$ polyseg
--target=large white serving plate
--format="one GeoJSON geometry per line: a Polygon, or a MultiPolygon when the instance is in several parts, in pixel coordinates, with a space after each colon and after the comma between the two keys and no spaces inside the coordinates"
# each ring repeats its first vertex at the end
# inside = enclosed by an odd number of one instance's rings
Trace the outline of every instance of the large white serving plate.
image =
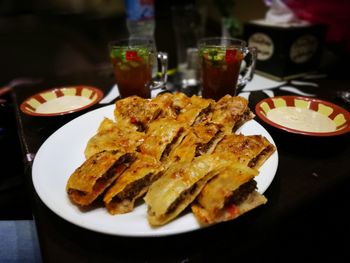
{"type": "MultiPolygon", "coordinates": [[[[36,191],[41,199],[51,210],[64,219],[81,227],[94,231],[111,235],[130,236],[160,236],[176,234],[196,230],[202,228],[191,213],[184,213],[172,222],[157,228],[153,228],[148,224],[147,217],[147,207],[143,202],[135,208],[133,212],[120,215],[110,215],[104,207],[98,207],[84,212],[75,205],[71,203],[66,192],[66,184],[69,177],[77,167],[78,167],[85,161],[84,150],[88,141],[96,132],[99,125],[104,117],[114,119],[113,113],[115,106],[109,105],[87,113],[73,120],[60,128],[47,139],[40,148],[35,157],[32,170],[33,183],[36,191]]],[[[276,173],[278,164],[278,154],[277,150],[264,164],[259,170],[260,172],[256,178],[258,190],[261,194],[269,187],[276,173]]],[[[275,144],[271,136],[260,124],[252,120],[243,125],[237,132],[247,135],[260,134],[266,137],[271,143],[275,144]]]]}

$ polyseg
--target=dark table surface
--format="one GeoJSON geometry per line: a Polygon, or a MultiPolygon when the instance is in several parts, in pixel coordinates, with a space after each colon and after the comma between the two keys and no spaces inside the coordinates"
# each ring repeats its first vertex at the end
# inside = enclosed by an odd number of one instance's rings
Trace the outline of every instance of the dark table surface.
{"type": "MultiPolygon", "coordinates": [[[[66,221],[46,207],[34,190],[31,178],[31,169],[33,158],[40,147],[53,132],[66,123],[87,111],[59,117],[49,118],[34,117],[23,114],[17,107],[23,100],[37,91],[63,85],[85,84],[97,86],[106,92],[113,86],[113,76],[107,70],[43,79],[37,84],[17,86],[13,92],[13,97],[19,134],[25,159],[26,177],[31,190],[33,215],[37,228],[43,260],[49,262],[231,262],[243,259],[248,262],[273,260],[284,261],[332,260],[332,262],[344,262],[350,259],[347,246],[350,232],[347,199],[348,185],[350,181],[350,133],[335,137],[317,138],[290,134],[276,130],[266,125],[256,118],[269,132],[277,145],[279,158],[278,169],[273,181],[265,193],[268,200],[267,204],[256,209],[235,220],[195,231],[181,234],[162,237],[142,237],[136,238],[106,235],[81,228],[66,221]]],[[[349,90],[350,81],[329,77],[309,80],[317,85],[298,85],[300,91],[316,94],[319,98],[334,102],[350,111],[350,106],[337,99],[336,92],[340,90],[349,90]]],[[[267,96],[264,90],[250,92],[249,98],[250,106],[253,110],[256,103],[267,96]]],[[[278,86],[269,88],[275,95],[288,95],[292,93],[278,86]]],[[[289,82],[284,86],[293,86],[293,82],[289,82]]]]}

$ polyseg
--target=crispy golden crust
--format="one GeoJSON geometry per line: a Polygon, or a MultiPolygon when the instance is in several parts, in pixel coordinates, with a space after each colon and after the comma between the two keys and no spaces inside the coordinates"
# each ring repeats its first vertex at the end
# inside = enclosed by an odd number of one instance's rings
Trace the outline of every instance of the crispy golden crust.
{"type": "Polygon", "coordinates": [[[104,201],[109,213],[114,214],[118,214],[125,213],[129,212],[133,210],[135,201],[139,198],[143,196],[147,191],[149,186],[160,176],[160,173],[163,169],[160,162],[154,158],[146,155],[138,155],[137,159],[113,184],[108,190],[104,196],[104,201]]]}
{"type": "Polygon", "coordinates": [[[195,95],[190,98],[190,102],[183,108],[177,118],[177,121],[182,123],[187,126],[191,126],[195,123],[208,121],[211,117],[211,114],[213,106],[215,102],[214,100],[208,99],[204,99],[198,96],[195,96],[195,95]]]}
{"type": "Polygon", "coordinates": [[[161,111],[161,109],[159,105],[155,103],[151,100],[141,98],[137,96],[132,96],[116,101],[115,106],[114,114],[117,124],[139,131],[144,131],[147,127],[150,122],[157,118],[161,111]]]}
{"type": "Polygon", "coordinates": [[[212,213],[215,213],[215,211],[223,208],[225,204],[225,199],[231,196],[232,192],[239,188],[242,185],[253,179],[258,173],[258,171],[250,168],[242,164],[238,163],[230,163],[223,171],[209,182],[205,186],[200,194],[197,199],[197,201],[202,207],[206,209],[212,213]]]}
{"type": "Polygon", "coordinates": [[[84,152],[86,159],[97,153],[106,150],[115,150],[128,152],[132,152],[144,141],[145,134],[137,131],[128,129],[117,124],[111,120],[106,117],[99,126],[97,134],[90,138],[84,152]]]}
{"type": "Polygon", "coordinates": [[[258,169],[276,150],[275,146],[268,141],[264,136],[258,135],[245,136],[241,134],[238,135],[233,134],[229,135],[226,135],[217,145],[213,153],[221,153],[225,155],[228,154],[232,154],[234,159],[239,162],[251,167],[258,169]]]}
{"type": "Polygon", "coordinates": [[[141,154],[150,155],[158,160],[165,159],[168,155],[172,147],[176,147],[176,146],[181,140],[184,135],[184,128],[183,124],[178,122],[175,119],[163,118],[154,121],[150,124],[144,142],[140,145],[139,150],[141,154]]]}
{"type": "Polygon", "coordinates": [[[183,111],[186,106],[191,103],[191,99],[184,94],[182,93],[177,92],[179,93],[164,93],[157,96],[153,99],[151,100],[161,108],[161,112],[158,117],[159,118],[172,118],[176,119],[179,114],[183,111]]]}
{"type": "Polygon", "coordinates": [[[160,226],[170,221],[179,215],[196,197],[211,178],[217,174],[227,165],[227,161],[215,155],[204,155],[194,159],[193,161],[176,163],[167,170],[165,172],[160,178],[151,185],[144,199],[148,206],[148,221],[153,226],[160,226]]]}
{"type": "Polygon", "coordinates": [[[248,106],[248,102],[244,97],[226,95],[219,100],[215,105],[212,118],[212,122],[218,123],[224,126],[224,130],[228,135],[236,130],[247,121],[253,118],[254,114],[250,110],[248,106]]]}
{"type": "Polygon", "coordinates": [[[209,113],[215,101],[208,99],[204,99],[198,96],[187,97],[184,93],[177,92],[173,94],[167,93],[161,94],[151,100],[161,108],[161,112],[157,118],[174,118],[179,122],[186,126],[191,126],[195,122],[204,121],[209,113]]]}
{"type": "Polygon", "coordinates": [[[186,161],[184,160],[190,161],[195,157],[201,155],[205,153],[210,153],[212,149],[214,149],[217,142],[222,138],[223,134],[221,130],[221,126],[217,124],[211,123],[205,122],[207,123],[199,123],[189,128],[189,130],[186,134],[181,142],[170,154],[169,160],[171,163],[175,161],[177,162],[186,161]]]}
{"type": "MultiPolygon", "coordinates": [[[[227,167],[206,184],[196,199],[196,201],[192,203],[191,208],[199,223],[203,225],[217,223],[234,219],[254,208],[267,202],[267,199],[262,195],[255,191],[256,182],[253,181],[253,178],[258,175],[258,171],[238,162],[230,162],[227,167]]],[[[228,155],[222,158],[230,158],[230,156],[228,155]]]]}
{"type": "Polygon", "coordinates": [[[254,191],[248,195],[246,200],[238,205],[234,205],[228,206],[222,209],[217,211],[215,215],[209,212],[198,204],[199,203],[194,203],[191,205],[191,209],[196,218],[201,225],[207,225],[227,221],[232,220],[259,206],[265,204],[267,201],[266,197],[262,195],[256,191],[254,191]]]}
{"type": "Polygon", "coordinates": [[[78,205],[85,206],[91,204],[128,166],[133,160],[133,155],[128,153],[115,151],[103,151],[92,156],[73,172],[69,178],[66,186],[66,190],[72,202],[78,205]]]}

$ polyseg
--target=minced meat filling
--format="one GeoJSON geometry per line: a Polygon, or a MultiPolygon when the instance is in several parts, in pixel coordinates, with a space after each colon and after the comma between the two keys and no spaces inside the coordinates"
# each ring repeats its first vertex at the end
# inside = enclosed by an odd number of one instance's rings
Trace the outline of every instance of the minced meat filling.
{"type": "Polygon", "coordinates": [[[132,154],[127,153],[119,158],[117,162],[101,177],[97,180],[93,188],[94,192],[99,192],[104,189],[109,182],[116,174],[116,173],[120,173],[124,171],[130,164],[132,161],[133,163],[134,158],[132,154]]]}
{"type": "Polygon", "coordinates": [[[120,202],[126,199],[131,200],[145,187],[146,187],[151,183],[152,173],[150,173],[141,179],[134,182],[126,187],[126,189],[119,194],[113,197],[112,202],[120,202]]]}
{"type": "Polygon", "coordinates": [[[235,123],[235,124],[232,130],[233,133],[241,126],[247,121],[249,120],[251,115],[251,112],[248,108],[239,119],[239,121],[235,123]]]}
{"type": "Polygon", "coordinates": [[[199,144],[196,148],[195,157],[196,155],[196,157],[201,155],[207,153],[209,149],[213,146],[217,139],[220,138],[223,132],[221,131],[220,131],[215,134],[215,135],[208,143],[204,144],[199,144]]]}
{"type": "Polygon", "coordinates": [[[177,133],[174,137],[171,143],[168,144],[162,154],[160,160],[163,161],[164,161],[165,158],[169,156],[169,154],[171,151],[174,145],[176,144],[184,130],[183,128],[180,128],[177,133]]]}
{"type": "Polygon", "coordinates": [[[213,111],[212,106],[213,105],[209,105],[209,106],[203,109],[198,115],[195,120],[193,124],[197,124],[206,121],[204,120],[209,117],[207,116],[213,111]]]}
{"type": "Polygon", "coordinates": [[[225,205],[233,204],[237,205],[241,203],[246,199],[248,195],[256,189],[256,186],[257,184],[255,180],[250,180],[242,185],[237,189],[233,192],[230,198],[226,200],[225,205]]]}
{"type": "Polygon", "coordinates": [[[195,191],[197,187],[197,184],[194,184],[189,188],[181,193],[181,194],[168,208],[166,212],[166,214],[169,214],[176,210],[177,206],[184,200],[185,200],[187,196],[191,196],[195,191]]]}

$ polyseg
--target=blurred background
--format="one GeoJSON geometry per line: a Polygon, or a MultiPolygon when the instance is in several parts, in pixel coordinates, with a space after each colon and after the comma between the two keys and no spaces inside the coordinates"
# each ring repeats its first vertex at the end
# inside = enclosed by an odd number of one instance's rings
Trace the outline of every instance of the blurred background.
{"type": "MultiPolygon", "coordinates": [[[[0,0],[0,88],[5,86],[13,80],[18,78],[43,79],[74,74],[88,74],[92,71],[112,72],[107,49],[107,43],[112,40],[128,36],[124,0],[0,0]]],[[[192,4],[204,12],[205,20],[204,36],[221,36],[224,28],[230,36],[241,37],[244,23],[253,20],[265,18],[271,0],[154,0],[155,8],[155,39],[158,50],[169,52],[169,68],[175,68],[177,56],[175,34],[171,17],[171,7],[175,5],[185,5],[192,4]]],[[[32,219],[32,214],[29,196],[25,181],[31,178],[24,178],[23,159],[14,112],[17,107],[11,103],[11,94],[2,95],[0,90],[0,220],[32,219]]],[[[287,0],[300,12],[300,16],[311,21],[324,23],[331,25],[328,29],[326,55],[327,59],[326,68],[338,72],[346,72],[347,68],[341,65],[346,64],[350,51],[349,15],[347,13],[350,9],[350,0],[287,0]]],[[[316,239],[323,244],[326,236],[316,228],[316,239]]],[[[324,202],[322,201],[319,206],[315,219],[323,217],[324,202]]],[[[290,234],[305,236],[304,232],[292,233],[295,229],[291,227],[290,234]]],[[[305,217],[295,219],[297,223],[305,223],[305,217]]],[[[309,240],[305,239],[305,249],[309,249],[309,240]]],[[[350,74],[340,74],[340,77],[348,79],[350,74]]],[[[310,216],[309,225],[313,226],[314,220],[310,216]]],[[[309,210],[310,215],[315,211],[309,210]]],[[[294,223],[292,217],[290,224],[294,223]]],[[[0,253],[2,247],[0,241],[0,253]]]]}
{"type": "MultiPolygon", "coordinates": [[[[67,74],[109,67],[109,61],[106,47],[108,41],[120,37],[127,36],[126,19],[124,0],[1,0],[0,5],[0,66],[1,70],[0,83],[4,84],[16,77],[37,77],[67,74]]],[[[155,13],[156,23],[155,36],[158,49],[163,50],[169,49],[169,58],[170,67],[174,66],[176,62],[174,35],[171,22],[171,6],[192,3],[199,7],[205,7],[206,13],[206,35],[220,35],[222,11],[226,8],[226,12],[234,14],[241,22],[264,17],[267,8],[262,0],[231,1],[201,0],[195,1],[155,0],[155,13]]]]}
{"type": "MultiPolygon", "coordinates": [[[[0,85],[4,85],[14,78],[27,76],[36,77],[67,74],[104,68],[109,66],[109,60],[106,47],[108,41],[120,37],[128,36],[124,0],[1,0],[0,5],[0,66],[1,70],[0,79],[0,85]]],[[[301,18],[312,22],[328,24],[327,41],[332,44],[337,43],[331,51],[336,53],[339,57],[350,54],[350,34],[348,26],[350,17],[346,13],[350,7],[349,0],[337,0],[333,1],[325,0],[310,0],[306,1],[298,0],[169,0],[154,0],[156,25],[155,30],[155,38],[158,49],[169,52],[170,67],[176,66],[176,43],[171,18],[171,8],[175,5],[187,5],[192,4],[201,11],[205,21],[205,36],[222,35],[223,20],[231,36],[240,37],[242,33],[244,23],[253,20],[265,18],[271,4],[286,3],[301,18]]]]}

